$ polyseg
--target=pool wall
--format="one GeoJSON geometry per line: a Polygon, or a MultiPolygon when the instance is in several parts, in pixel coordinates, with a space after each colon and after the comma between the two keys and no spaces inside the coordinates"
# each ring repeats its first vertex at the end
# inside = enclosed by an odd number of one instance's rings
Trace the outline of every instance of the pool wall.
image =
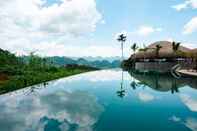
{"type": "Polygon", "coordinates": [[[138,70],[144,70],[153,71],[166,72],[170,72],[171,68],[177,64],[180,64],[182,69],[190,69],[195,67],[195,62],[188,63],[184,62],[136,62],[135,65],[135,69],[138,70]]]}

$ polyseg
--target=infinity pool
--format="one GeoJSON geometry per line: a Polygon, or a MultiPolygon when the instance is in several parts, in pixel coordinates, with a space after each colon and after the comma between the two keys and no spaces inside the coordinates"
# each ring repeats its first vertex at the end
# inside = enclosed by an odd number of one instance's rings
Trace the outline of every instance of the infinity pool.
{"type": "Polygon", "coordinates": [[[94,131],[92,130],[99,131],[197,131],[197,81],[193,78],[180,78],[176,79],[167,75],[151,75],[123,72],[118,69],[116,70],[104,70],[86,73],[53,81],[43,85],[39,85],[20,90],[6,94],[0,96],[0,131],[94,131]]]}

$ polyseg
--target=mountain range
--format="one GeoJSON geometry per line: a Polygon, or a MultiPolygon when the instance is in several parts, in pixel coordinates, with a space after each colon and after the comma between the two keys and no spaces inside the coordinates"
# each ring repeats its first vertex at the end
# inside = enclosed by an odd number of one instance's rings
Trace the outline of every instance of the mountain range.
{"type": "MultiPolygon", "coordinates": [[[[108,68],[116,68],[120,67],[120,58],[118,57],[105,57],[107,58],[99,57],[85,57],[81,58],[73,57],[55,56],[51,57],[45,57],[46,61],[49,63],[51,63],[57,66],[65,66],[71,64],[83,65],[99,68],[103,69],[108,68]]],[[[23,56],[23,59],[26,61],[28,61],[29,56],[23,56]]]]}

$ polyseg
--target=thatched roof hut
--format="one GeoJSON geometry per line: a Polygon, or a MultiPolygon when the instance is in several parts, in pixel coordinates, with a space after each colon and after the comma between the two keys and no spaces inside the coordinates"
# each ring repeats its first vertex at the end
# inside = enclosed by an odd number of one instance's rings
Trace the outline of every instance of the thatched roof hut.
{"type": "Polygon", "coordinates": [[[172,58],[179,57],[183,58],[188,57],[187,53],[191,53],[191,49],[187,48],[183,46],[180,46],[176,54],[175,52],[174,52],[172,48],[172,42],[164,41],[160,41],[156,42],[152,44],[147,47],[147,51],[138,51],[135,56],[133,55],[132,54],[132,58],[141,59],[146,58],[146,59],[163,58],[172,58]],[[162,47],[159,51],[159,55],[157,56],[156,50],[156,46],[159,45],[162,47]]]}
{"type": "Polygon", "coordinates": [[[192,53],[197,53],[197,48],[193,49],[192,48],[192,53]]]}

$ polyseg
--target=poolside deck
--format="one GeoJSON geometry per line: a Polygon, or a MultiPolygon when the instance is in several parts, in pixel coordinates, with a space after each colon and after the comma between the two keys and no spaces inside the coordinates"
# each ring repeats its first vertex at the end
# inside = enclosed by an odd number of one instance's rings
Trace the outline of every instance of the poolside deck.
{"type": "Polygon", "coordinates": [[[183,75],[190,76],[192,76],[197,77],[197,71],[189,70],[179,70],[178,72],[183,75]]]}

